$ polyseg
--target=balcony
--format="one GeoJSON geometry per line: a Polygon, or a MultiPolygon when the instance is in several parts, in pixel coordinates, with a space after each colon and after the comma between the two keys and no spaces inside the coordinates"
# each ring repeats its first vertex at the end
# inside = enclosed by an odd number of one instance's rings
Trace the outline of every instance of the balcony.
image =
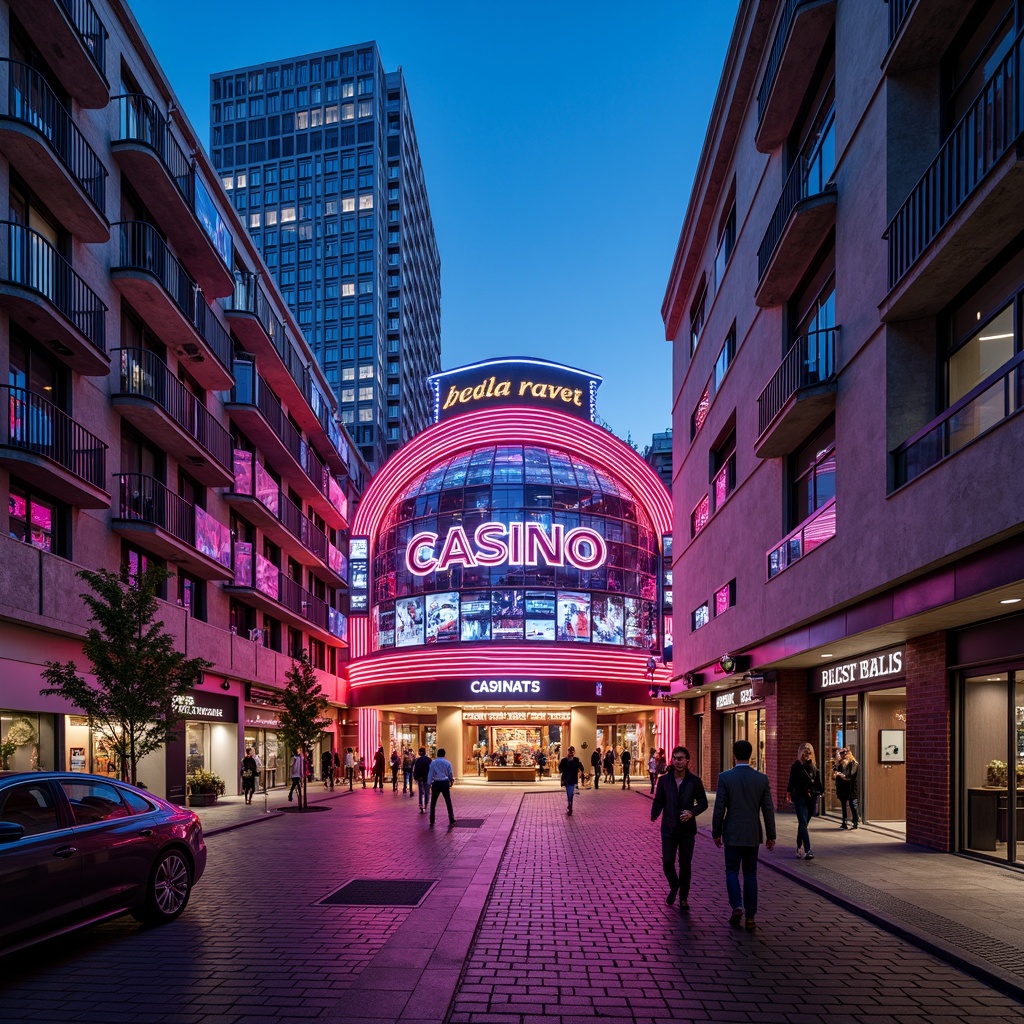
{"type": "Polygon", "coordinates": [[[758,436],[754,453],[761,459],[780,457],[790,454],[835,407],[835,397],[837,388],[835,358],[836,327],[808,334],[797,339],[787,353],[779,367],[758,398],[758,436]]]}
{"type": "Polygon", "coordinates": [[[887,228],[889,293],[881,307],[883,321],[919,318],[936,314],[1019,234],[1019,219],[1006,213],[1024,205],[1024,165],[1019,144],[1023,128],[1020,63],[1024,53],[1024,34],[1020,34],[982,89],[976,101],[948,136],[935,158],[887,228]]]}
{"type": "Polygon", "coordinates": [[[823,138],[821,147],[810,160],[798,159],[791,171],[758,252],[759,281],[755,291],[755,303],[761,307],[777,306],[787,301],[792,295],[809,268],[814,258],[836,223],[837,194],[835,186],[830,177],[834,169],[834,124],[830,124],[823,138]]]}
{"type": "Polygon", "coordinates": [[[119,377],[110,401],[123,417],[137,427],[142,434],[175,459],[199,482],[210,487],[229,486],[233,478],[231,455],[232,447],[230,435],[155,353],[137,348],[121,348],[111,351],[119,377]]]}
{"type": "Polygon", "coordinates": [[[347,586],[347,560],[340,550],[330,542],[327,536],[280,488],[263,466],[256,462],[252,453],[244,450],[234,450],[234,487],[223,496],[235,508],[244,509],[244,516],[286,554],[301,564],[311,568],[315,575],[332,587],[347,586]]]}
{"type": "Polygon", "coordinates": [[[221,218],[211,197],[196,174],[194,165],[174,138],[167,120],[153,100],[139,93],[113,97],[118,109],[118,135],[111,143],[111,149],[123,173],[167,234],[173,246],[208,296],[223,297],[231,294],[235,283],[230,268],[232,257],[232,240],[226,224],[221,218]]]}
{"type": "Polygon", "coordinates": [[[801,110],[817,64],[835,22],[836,0],[787,0],[775,37],[758,94],[758,124],[755,134],[755,146],[761,152],[770,153],[781,145],[791,133],[801,110]]]}
{"type": "Polygon", "coordinates": [[[104,213],[107,171],[47,82],[35,69],[16,61],[0,59],[0,83],[6,75],[7,90],[0,87],[0,147],[13,165],[68,231],[84,242],[104,242],[109,239],[110,227],[104,213]]]}
{"type": "Polygon", "coordinates": [[[123,474],[118,479],[118,499],[112,511],[111,529],[128,538],[141,547],[192,574],[208,580],[231,580],[231,540],[228,528],[211,517],[202,509],[187,502],[156,479],[140,474],[123,474]]]}
{"type": "Polygon", "coordinates": [[[76,372],[92,376],[107,376],[110,363],[105,351],[105,318],[107,307],[44,236],[20,224],[0,220],[0,237],[6,241],[6,251],[0,250],[0,306],[31,336],[49,346],[63,362],[76,372]]]}
{"type": "Polygon", "coordinates": [[[175,351],[201,386],[210,390],[228,390],[232,385],[230,336],[214,315],[197,283],[190,277],[152,225],[137,220],[114,224],[119,240],[119,253],[111,272],[111,279],[158,337],[175,351]]]}
{"type": "Polygon", "coordinates": [[[109,86],[105,74],[107,31],[90,0],[9,0],[9,6],[23,23],[31,28],[33,42],[40,50],[65,89],[83,108],[100,109],[109,103],[109,86]]]}
{"type": "Polygon", "coordinates": [[[109,507],[110,495],[106,488],[106,453],[108,446],[65,413],[41,396],[21,388],[1,386],[9,413],[0,429],[0,464],[33,486],[74,507],[99,509],[109,507]]]}
{"type": "Polygon", "coordinates": [[[881,67],[886,75],[896,75],[921,68],[939,64],[942,58],[971,8],[961,0],[888,0],[889,49],[881,67]]]}
{"type": "Polygon", "coordinates": [[[893,452],[894,490],[908,483],[926,471],[967,446],[1004,422],[1024,408],[1024,353],[1020,353],[979,384],[893,452]]]}
{"type": "Polygon", "coordinates": [[[836,499],[832,498],[818,509],[779,544],[766,553],[767,579],[771,580],[834,536],[836,532],[836,499]]]}
{"type": "Polygon", "coordinates": [[[250,359],[238,358],[234,364],[236,383],[227,406],[236,422],[258,447],[269,465],[334,529],[346,526],[346,508],[344,495],[340,487],[285,413],[278,398],[256,369],[255,363],[250,359]]]}
{"type": "Polygon", "coordinates": [[[224,590],[256,608],[284,621],[291,627],[318,634],[320,638],[334,645],[348,644],[347,617],[315,596],[278,569],[272,562],[253,552],[251,543],[235,543],[234,582],[225,585],[224,590]]]}

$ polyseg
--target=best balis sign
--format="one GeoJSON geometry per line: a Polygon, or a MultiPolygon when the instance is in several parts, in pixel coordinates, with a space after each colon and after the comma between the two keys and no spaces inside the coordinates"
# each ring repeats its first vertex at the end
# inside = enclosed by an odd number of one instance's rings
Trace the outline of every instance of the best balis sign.
{"type": "Polygon", "coordinates": [[[539,523],[514,522],[509,524],[491,521],[479,525],[470,537],[462,526],[453,526],[442,541],[438,534],[426,531],[414,535],[408,543],[405,556],[407,568],[414,575],[425,576],[457,566],[469,567],[510,565],[533,566],[544,564],[551,566],[571,566],[584,571],[594,570],[605,563],[608,552],[604,538],[594,530],[579,526],[567,531],[561,524],[553,524],[549,530],[539,523]]]}

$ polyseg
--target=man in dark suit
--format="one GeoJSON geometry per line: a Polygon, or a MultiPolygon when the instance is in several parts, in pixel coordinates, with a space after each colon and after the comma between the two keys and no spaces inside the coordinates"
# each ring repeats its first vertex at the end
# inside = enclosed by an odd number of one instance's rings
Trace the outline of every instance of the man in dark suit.
{"type": "Polygon", "coordinates": [[[650,818],[653,822],[664,812],[661,825],[663,871],[669,884],[669,891],[665,902],[671,905],[679,893],[681,910],[685,912],[689,908],[688,899],[691,877],[691,865],[697,831],[696,816],[707,809],[708,802],[701,779],[688,770],[689,753],[686,747],[678,746],[672,750],[672,771],[659,776],[650,818]]]}
{"type": "Polygon", "coordinates": [[[727,890],[732,911],[729,921],[730,925],[737,925],[746,912],[746,930],[755,930],[758,892],[757,883],[757,867],[759,848],[763,840],[768,851],[774,850],[776,835],[774,811],[769,778],[749,765],[753,747],[747,740],[738,740],[733,744],[734,768],[719,774],[711,835],[720,849],[724,841],[727,890]],[[742,896],[739,877],[741,866],[743,875],[742,896]],[[762,816],[764,821],[764,832],[761,827],[762,816]]]}

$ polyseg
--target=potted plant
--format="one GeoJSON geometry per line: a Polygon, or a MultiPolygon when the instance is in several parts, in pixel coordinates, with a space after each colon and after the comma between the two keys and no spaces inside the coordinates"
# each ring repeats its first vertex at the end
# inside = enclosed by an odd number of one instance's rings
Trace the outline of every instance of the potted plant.
{"type": "Polygon", "coordinates": [[[8,769],[8,759],[13,755],[17,748],[18,744],[9,739],[0,743],[0,770],[4,770],[8,769]]]}
{"type": "Polygon", "coordinates": [[[191,806],[209,806],[215,804],[219,796],[225,794],[225,782],[215,773],[202,769],[196,769],[186,776],[187,789],[191,806]]]}

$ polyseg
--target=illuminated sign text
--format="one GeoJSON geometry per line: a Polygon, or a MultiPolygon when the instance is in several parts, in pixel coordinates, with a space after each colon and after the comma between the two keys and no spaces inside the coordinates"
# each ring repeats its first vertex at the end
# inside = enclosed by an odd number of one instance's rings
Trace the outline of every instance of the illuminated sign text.
{"type": "Polygon", "coordinates": [[[539,694],[541,690],[540,680],[502,679],[485,679],[483,680],[473,680],[470,685],[470,689],[473,694],[492,693],[515,693],[522,694],[526,693],[539,694]]]}

